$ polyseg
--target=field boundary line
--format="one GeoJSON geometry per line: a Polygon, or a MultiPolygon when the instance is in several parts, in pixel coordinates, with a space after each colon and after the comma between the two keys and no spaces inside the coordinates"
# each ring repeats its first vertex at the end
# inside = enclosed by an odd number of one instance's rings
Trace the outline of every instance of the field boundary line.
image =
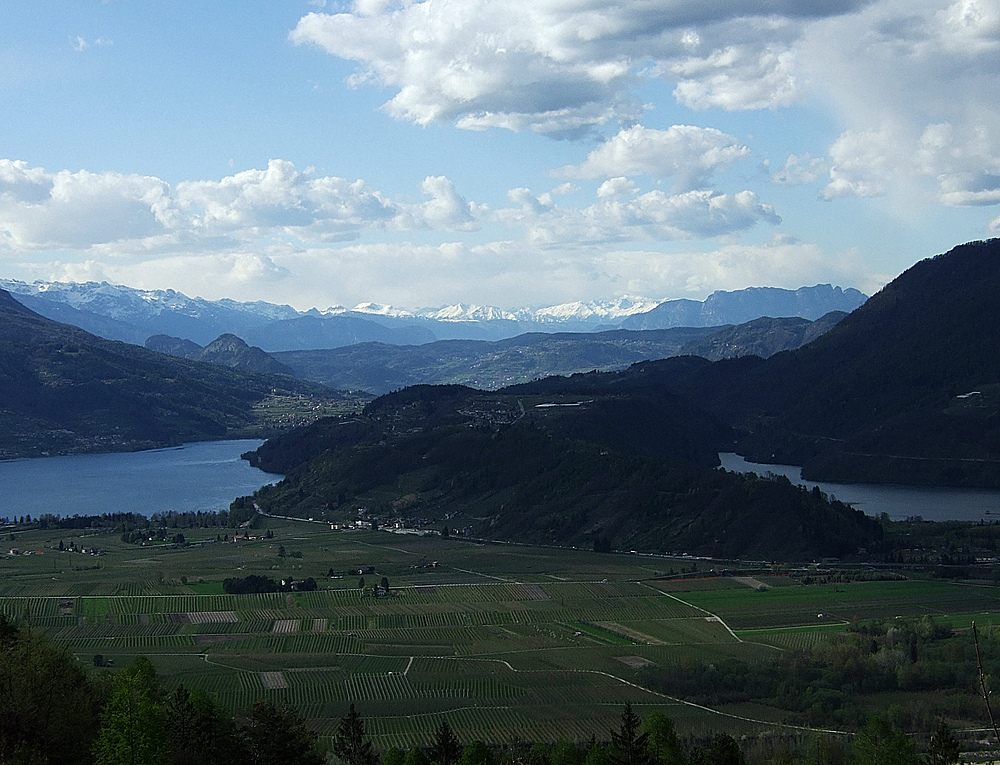
{"type": "Polygon", "coordinates": [[[721,624],[737,642],[743,642],[722,618],[704,608],[691,603],[684,600],[671,593],[665,592],[644,582],[639,582],[644,586],[650,589],[685,605],[698,610],[704,613],[721,624]]]}
{"type": "Polygon", "coordinates": [[[751,632],[768,632],[792,630],[811,630],[820,627],[828,627],[849,626],[851,622],[844,620],[841,621],[812,624],[792,625],[788,626],[776,627],[748,628],[739,630],[744,633],[751,632]]]}
{"type": "Polygon", "coordinates": [[[215,661],[209,658],[209,653],[200,654],[207,664],[227,669],[242,674],[256,675],[260,673],[254,671],[231,666],[223,663],[219,661],[215,661]]]}
{"type": "Polygon", "coordinates": [[[495,580],[498,582],[506,584],[519,584],[518,580],[514,579],[506,579],[501,577],[484,574],[480,572],[453,567],[451,570],[495,580]]]}
{"type": "Polygon", "coordinates": [[[505,660],[501,659],[486,659],[467,657],[441,656],[432,658],[441,659],[449,659],[457,661],[491,661],[503,664],[511,671],[517,674],[563,672],[600,675],[636,689],[668,700],[672,702],[724,717],[763,726],[773,726],[816,733],[824,733],[838,735],[855,735],[850,732],[841,730],[816,728],[788,723],[766,721],[726,712],[650,689],[610,673],[600,670],[567,669],[551,670],[518,670],[505,660]]]}
{"type": "MultiPolygon", "coordinates": [[[[748,642],[739,637],[721,617],[701,607],[686,601],[669,592],[665,592],[644,582],[638,582],[648,588],[687,606],[698,610],[708,615],[709,620],[714,620],[721,624],[724,628],[738,643],[745,644],[748,642]]],[[[785,651],[781,647],[750,640],[748,644],[757,645],[779,651],[785,651]]],[[[804,728],[808,731],[814,729],[804,728]]]]}
{"type": "Polygon", "coordinates": [[[412,666],[414,662],[414,656],[410,656],[409,661],[403,673],[404,676],[407,676],[409,671],[412,666]]]}
{"type": "Polygon", "coordinates": [[[702,612],[710,616],[718,617],[714,614],[706,609],[684,600],[671,593],[663,591],[644,582],[638,582],[642,585],[662,595],[672,599],[684,605],[702,612]]]}

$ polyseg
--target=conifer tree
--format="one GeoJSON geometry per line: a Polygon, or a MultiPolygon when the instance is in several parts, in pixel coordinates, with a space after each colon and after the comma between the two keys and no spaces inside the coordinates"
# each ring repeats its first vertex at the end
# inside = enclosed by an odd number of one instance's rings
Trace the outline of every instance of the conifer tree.
{"type": "Polygon", "coordinates": [[[69,653],[51,643],[45,636],[31,632],[0,614],[0,762],[46,763],[50,765],[75,765],[86,760],[99,728],[98,704],[93,689],[85,673],[69,653]]]}
{"type": "Polygon", "coordinates": [[[379,758],[370,739],[367,738],[364,723],[352,702],[346,716],[341,719],[336,733],[333,740],[332,749],[335,755],[346,765],[377,765],[379,758]]]}
{"type": "Polygon", "coordinates": [[[644,731],[650,735],[647,741],[647,748],[654,762],[663,765],[686,765],[687,759],[675,730],[673,721],[661,712],[655,710],[646,719],[643,726],[644,731]]]}
{"type": "Polygon", "coordinates": [[[431,749],[431,759],[438,765],[454,765],[462,755],[463,747],[454,734],[447,720],[443,720],[437,732],[434,744],[431,749]]]}
{"type": "Polygon", "coordinates": [[[915,751],[913,744],[905,734],[878,717],[872,717],[863,726],[852,743],[850,753],[850,765],[915,765],[919,759],[915,751]]]}
{"type": "Polygon", "coordinates": [[[493,753],[482,740],[475,740],[465,747],[459,761],[461,765],[492,765],[493,761],[493,753]]]}
{"type": "Polygon", "coordinates": [[[406,753],[396,747],[391,747],[382,755],[382,765],[405,765],[406,757],[406,753]]]}
{"type": "Polygon", "coordinates": [[[316,734],[306,728],[304,722],[293,708],[262,701],[256,703],[250,708],[248,718],[240,730],[249,750],[249,762],[255,765],[325,765],[325,757],[319,753],[316,744],[316,734]]]}
{"type": "Polygon", "coordinates": [[[935,734],[931,736],[928,754],[929,765],[953,765],[960,760],[960,746],[946,722],[942,719],[935,734]]]}
{"type": "Polygon", "coordinates": [[[235,765],[245,763],[249,756],[243,741],[237,734],[237,727],[231,715],[200,688],[190,692],[182,685],[171,694],[164,706],[166,727],[173,751],[174,763],[198,763],[202,765],[235,765]]]}
{"type": "Polygon", "coordinates": [[[708,765],[746,765],[746,759],[736,740],[731,735],[724,733],[716,736],[706,753],[708,765]]]}
{"type": "Polygon", "coordinates": [[[404,762],[404,765],[431,765],[431,761],[425,752],[420,747],[412,747],[406,755],[404,762]]]}
{"type": "Polygon", "coordinates": [[[630,702],[626,702],[621,718],[621,725],[618,731],[611,731],[611,749],[610,754],[612,765],[651,765],[652,760],[647,749],[648,732],[639,733],[643,721],[632,709],[630,702]]]}

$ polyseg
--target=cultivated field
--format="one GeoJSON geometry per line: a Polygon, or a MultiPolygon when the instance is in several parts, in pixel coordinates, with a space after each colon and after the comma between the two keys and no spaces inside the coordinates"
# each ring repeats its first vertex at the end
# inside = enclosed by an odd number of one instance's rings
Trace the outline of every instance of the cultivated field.
{"type": "Polygon", "coordinates": [[[641,715],[658,708],[674,719],[681,733],[728,732],[752,735],[781,728],[776,710],[707,709],[642,688],[637,681],[642,668],[730,656],[749,661],[772,661],[776,651],[806,647],[841,631],[851,620],[927,614],[947,618],[957,627],[992,624],[1000,610],[998,588],[929,581],[901,581],[801,586],[784,577],[667,579],[667,571],[692,568],[692,562],[628,555],[601,555],[583,551],[472,543],[378,532],[332,532],[326,525],[268,519],[274,539],[233,542],[216,541],[217,530],[183,530],[188,541],[205,542],[183,547],[125,545],[114,536],[61,531],[32,531],[4,536],[3,551],[16,548],[19,554],[0,557],[0,610],[29,622],[66,646],[87,666],[99,654],[120,666],[140,654],[152,658],[167,685],[200,686],[235,710],[263,698],[294,703],[323,735],[330,735],[351,701],[357,704],[379,746],[425,744],[444,715],[463,739],[496,741],[605,738],[628,700],[641,715]],[[221,588],[223,578],[263,573],[276,579],[316,577],[318,592],[226,595],[221,588]],[[383,598],[369,594],[386,575],[393,593],[383,598]],[[99,550],[102,555],[58,550],[60,545],[99,550]],[[362,587],[356,570],[372,568],[362,587]]]}

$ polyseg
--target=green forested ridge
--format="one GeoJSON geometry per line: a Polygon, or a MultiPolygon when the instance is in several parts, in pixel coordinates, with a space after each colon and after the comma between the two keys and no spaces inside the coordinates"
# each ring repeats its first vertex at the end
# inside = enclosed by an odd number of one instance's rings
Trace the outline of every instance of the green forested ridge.
{"type": "Polygon", "coordinates": [[[153,447],[268,430],[314,418],[318,407],[337,405],[344,397],[324,388],[285,377],[248,374],[208,364],[173,358],[120,342],[107,341],[76,328],[45,319],[17,303],[9,294],[0,290],[0,457],[28,456],[46,453],[122,450],[153,447]]]}
{"type": "Polygon", "coordinates": [[[868,479],[857,472],[881,461],[875,473],[887,480],[997,486],[1000,478],[1000,411],[997,387],[1000,382],[1000,357],[994,352],[1000,340],[1000,328],[994,318],[1000,313],[1000,240],[967,244],[911,267],[826,335],[800,350],[772,358],[743,378],[727,382],[731,400],[745,413],[774,420],[750,432],[747,442],[758,455],[786,448],[805,465],[807,475],[868,479]],[[969,399],[957,397],[979,391],[969,399]]]}
{"type": "Polygon", "coordinates": [[[305,430],[271,441],[251,458],[264,469],[290,471],[286,480],[257,492],[253,501],[267,514],[349,519],[359,505],[383,521],[399,517],[427,525],[444,519],[479,536],[520,541],[785,560],[853,556],[862,547],[873,551],[881,546],[882,528],[876,521],[818,494],[781,482],[734,475],[691,463],[697,455],[686,451],[686,433],[665,416],[659,421],[656,408],[635,410],[613,399],[605,404],[622,408],[618,417],[602,416],[596,401],[582,406],[592,414],[567,415],[578,406],[546,408],[519,415],[532,401],[500,399],[458,388],[423,391],[411,389],[375,401],[354,422],[322,421],[305,430]],[[646,441],[650,453],[642,454],[643,437],[636,436],[637,448],[628,450],[624,433],[644,428],[654,435],[646,441]],[[658,447],[671,452],[672,461],[655,455],[658,447]],[[506,423],[491,425],[493,417],[506,423]]]}
{"type": "Polygon", "coordinates": [[[417,386],[376,399],[355,419],[321,423],[269,443],[251,458],[261,467],[290,473],[285,482],[260,492],[256,500],[270,512],[318,518],[363,505],[376,517],[408,517],[433,522],[447,514],[482,536],[536,542],[605,545],[742,557],[791,558],[889,552],[877,523],[784,483],[759,482],[699,468],[716,464],[716,451],[733,448],[765,460],[803,462],[810,476],[974,485],[1000,485],[1000,362],[994,351],[999,331],[989,318],[1000,312],[1000,240],[966,245],[913,267],[827,333],[801,349],[765,359],[751,357],[714,362],[688,356],[638,364],[623,372],[591,373],[542,380],[487,394],[459,386],[417,386]]]}
{"type": "Polygon", "coordinates": [[[785,317],[779,318],[763,317],[729,328],[722,328],[702,340],[689,342],[681,350],[681,354],[701,356],[713,361],[752,355],[767,358],[783,351],[797,348],[814,340],[831,329],[847,315],[844,311],[833,311],[814,321],[796,317],[785,317]]]}
{"type": "Polygon", "coordinates": [[[556,437],[592,442],[615,450],[707,466],[718,465],[717,451],[733,442],[734,432],[716,418],[690,406],[680,397],[665,393],[620,395],[603,391],[587,398],[510,395],[477,391],[462,385],[442,386],[414,386],[374,399],[356,416],[320,420],[308,427],[274,437],[249,456],[251,463],[271,472],[286,473],[329,448],[395,441],[402,436],[446,426],[474,427],[497,431],[513,425],[536,427],[556,437]]]}
{"type": "Polygon", "coordinates": [[[245,371],[269,374],[292,375],[291,369],[277,361],[269,354],[258,347],[252,347],[240,338],[230,333],[225,333],[203,348],[194,349],[183,355],[194,360],[204,361],[245,371]]]}

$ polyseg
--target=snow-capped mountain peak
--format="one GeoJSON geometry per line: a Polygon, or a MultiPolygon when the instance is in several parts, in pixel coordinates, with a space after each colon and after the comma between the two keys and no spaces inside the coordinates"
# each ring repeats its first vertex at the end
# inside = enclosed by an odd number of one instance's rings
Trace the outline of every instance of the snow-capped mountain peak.
{"type": "Polygon", "coordinates": [[[484,321],[517,320],[516,314],[494,306],[459,303],[434,309],[420,309],[418,313],[421,317],[442,321],[484,321]]]}
{"type": "Polygon", "coordinates": [[[411,312],[388,305],[381,304],[373,302],[363,302],[355,306],[352,310],[358,313],[365,313],[374,315],[401,318],[409,318],[415,315],[411,312]]]}
{"type": "Polygon", "coordinates": [[[535,321],[546,322],[555,322],[571,320],[612,320],[651,310],[662,301],[641,297],[626,297],[608,301],[578,301],[540,308],[530,312],[530,318],[535,321]]]}

